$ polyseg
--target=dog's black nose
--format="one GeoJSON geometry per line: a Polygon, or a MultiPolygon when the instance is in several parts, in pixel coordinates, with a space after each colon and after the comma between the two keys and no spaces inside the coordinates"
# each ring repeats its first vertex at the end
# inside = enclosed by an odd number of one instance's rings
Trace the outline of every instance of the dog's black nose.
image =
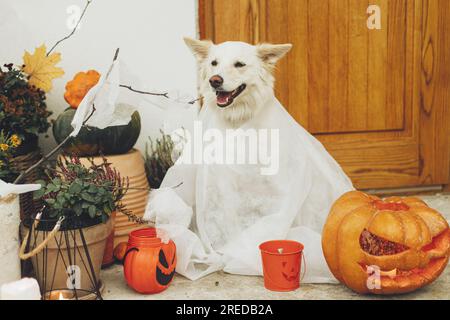
{"type": "Polygon", "coordinates": [[[209,80],[211,86],[216,89],[222,86],[224,81],[222,77],[218,75],[213,75],[209,80]]]}

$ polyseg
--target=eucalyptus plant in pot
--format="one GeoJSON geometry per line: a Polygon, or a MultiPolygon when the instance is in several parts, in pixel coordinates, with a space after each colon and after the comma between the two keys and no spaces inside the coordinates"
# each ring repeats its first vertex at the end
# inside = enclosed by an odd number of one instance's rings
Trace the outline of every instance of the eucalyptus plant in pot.
{"type": "Polygon", "coordinates": [[[78,287],[93,292],[99,285],[99,274],[108,237],[110,237],[113,226],[111,218],[117,210],[124,210],[121,200],[128,190],[128,180],[124,178],[104,159],[103,163],[99,164],[92,162],[90,166],[83,165],[78,157],[72,156],[58,159],[55,169],[47,169],[48,181],[37,181],[42,185],[41,189],[35,192],[34,196],[43,200],[45,204],[42,214],[35,219],[24,223],[24,239],[20,253],[22,259],[31,258],[36,275],[43,293],[50,292],[58,288],[67,288],[67,280],[72,269],[68,271],[68,267],[74,266],[78,273],[80,282],[78,287]],[[45,267],[41,264],[44,259],[46,263],[45,267]]]}

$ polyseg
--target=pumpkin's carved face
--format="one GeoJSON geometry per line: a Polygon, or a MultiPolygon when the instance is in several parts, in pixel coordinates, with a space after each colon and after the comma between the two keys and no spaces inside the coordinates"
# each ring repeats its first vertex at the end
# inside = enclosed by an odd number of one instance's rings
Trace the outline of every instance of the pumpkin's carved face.
{"type": "Polygon", "coordinates": [[[322,245],[324,254],[331,271],[337,279],[352,289],[360,293],[388,294],[410,292],[430,283],[436,279],[445,268],[449,260],[450,248],[450,231],[447,221],[436,211],[430,208],[420,199],[411,197],[407,198],[393,197],[384,200],[357,191],[353,191],[345,194],[335,202],[323,230],[322,245]]]}
{"type": "Polygon", "coordinates": [[[175,273],[176,257],[175,246],[169,247],[162,247],[159,253],[159,259],[156,268],[156,279],[159,285],[163,286],[167,286],[171,282],[173,278],[175,273]]]}

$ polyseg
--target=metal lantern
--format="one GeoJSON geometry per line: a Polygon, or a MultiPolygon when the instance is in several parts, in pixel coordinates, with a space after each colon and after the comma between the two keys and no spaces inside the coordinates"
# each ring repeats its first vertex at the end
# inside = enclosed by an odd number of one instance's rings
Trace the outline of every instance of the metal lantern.
{"type": "Polygon", "coordinates": [[[21,234],[23,239],[19,255],[22,260],[31,259],[34,271],[34,275],[38,281],[43,299],[48,300],[68,299],[79,300],[89,300],[102,299],[101,293],[103,285],[99,278],[100,271],[107,237],[112,233],[112,223],[110,218],[107,222],[88,227],[73,228],[75,221],[68,218],[52,219],[41,219],[42,212],[37,214],[35,218],[28,218],[23,221],[21,227],[21,234]]]}

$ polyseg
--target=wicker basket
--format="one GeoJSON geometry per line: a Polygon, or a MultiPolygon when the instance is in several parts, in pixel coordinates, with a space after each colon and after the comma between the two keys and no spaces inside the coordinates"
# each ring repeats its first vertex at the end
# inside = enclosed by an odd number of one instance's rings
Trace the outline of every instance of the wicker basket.
{"type": "MultiPolygon", "coordinates": [[[[26,154],[13,157],[12,164],[17,171],[21,172],[27,169],[40,160],[43,157],[39,148],[34,151],[30,152],[26,154]]],[[[32,192],[20,195],[20,216],[22,221],[25,217],[29,217],[35,213],[42,206],[42,202],[40,200],[34,201],[32,192]]],[[[33,183],[39,179],[39,170],[37,169],[29,173],[24,179],[21,183],[33,183]]]]}

